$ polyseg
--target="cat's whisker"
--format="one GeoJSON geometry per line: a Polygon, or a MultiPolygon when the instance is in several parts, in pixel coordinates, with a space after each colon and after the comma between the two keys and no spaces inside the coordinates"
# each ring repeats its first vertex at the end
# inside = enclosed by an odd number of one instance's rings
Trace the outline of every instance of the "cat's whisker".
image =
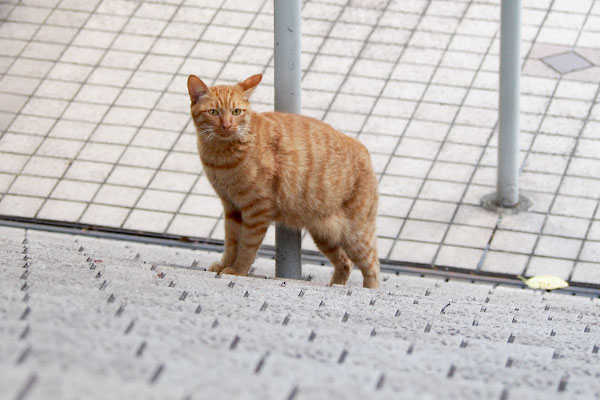
{"type": "Polygon", "coordinates": [[[213,132],[213,129],[211,128],[207,128],[203,129],[198,129],[197,132],[199,134],[207,134],[213,132]]]}
{"type": "Polygon", "coordinates": [[[237,138],[240,140],[244,139],[249,133],[249,124],[243,124],[245,125],[241,125],[237,128],[236,133],[237,138]]]}
{"type": "Polygon", "coordinates": [[[238,127],[236,130],[235,135],[234,133],[234,138],[240,140],[244,137],[245,133],[243,129],[244,128],[238,127]]]}
{"type": "Polygon", "coordinates": [[[203,137],[203,139],[205,143],[209,143],[213,141],[216,137],[216,134],[212,131],[208,133],[208,135],[203,137]]]}
{"type": "Polygon", "coordinates": [[[210,128],[200,129],[199,127],[197,130],[198,137],[199,136],[202,141],[202,142],[207,144],[213,141],[216,136],[214,129],[210,128]]]}

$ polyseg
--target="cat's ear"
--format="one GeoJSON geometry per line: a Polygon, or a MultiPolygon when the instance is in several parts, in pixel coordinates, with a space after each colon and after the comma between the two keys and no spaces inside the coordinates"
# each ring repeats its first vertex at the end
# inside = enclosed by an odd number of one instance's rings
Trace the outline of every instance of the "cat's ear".
{"type": "Polygon", "coordinates": [[[256,74],[237,84],[236,86],[244,93],[244,98],[248,99],[253,91],[260,82],[261,82],[262,78],[262,74],[256,74]]]}
{"type": "Polygon", "coordinates": [[[188,90],[192,104],[194,104],[198,102],[200,98],[207,94],[209,90],[208,86],[199,78],[194,75],[190,75],[187,82],[188,90]]]}

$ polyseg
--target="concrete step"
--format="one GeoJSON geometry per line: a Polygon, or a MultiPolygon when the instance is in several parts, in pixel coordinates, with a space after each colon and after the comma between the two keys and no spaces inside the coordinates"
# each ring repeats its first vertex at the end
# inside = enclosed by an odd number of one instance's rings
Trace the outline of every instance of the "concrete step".
{"type": "Polygon", "coordinates": [[[529,394],[546,398],[565,396],[590,399],[600,395],[599,378],[600,309],[598,300],[518,289],[418,277],[384,274],[380,291],[363,289],[361,275],[354,270],[349,286],[326,287],[331,268],[306,264],[303,272],[312,281],[272,280],[273,260],[257,259],[251,277],[218,276],[203,269],[218,258],[219,254],[66,235],[6,229],[0,231],[9,237],[0,242],[6,258],[0,266],[0,370],[13,379],[0,378],[0,391],[12,389],[12,398],[121,398],[132,397],[185,399],[190,398],[397,398],[402,396],[424,398],[514,398],[529,394]]]}

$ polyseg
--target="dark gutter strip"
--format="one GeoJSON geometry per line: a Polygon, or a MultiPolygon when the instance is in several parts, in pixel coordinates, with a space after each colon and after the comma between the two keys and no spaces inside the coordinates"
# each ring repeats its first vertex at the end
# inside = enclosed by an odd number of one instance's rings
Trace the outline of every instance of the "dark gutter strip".
{"type": "MultiPolygon", "coordinates": [[[[42,219],[23,217],[0,215],[0,226],[11,227],[94,237],[143,243],[202,250],[206,251],[223,252],[223,240],[218,240],[133,230],[42,219]]],[[[525,288],[525,284],[514,275],[505,274],[483,271],[477,271],[452,267],[387,260],[381,260],[381,271],[391,273],[417,275],[476,282],[497,285],[506,285],[525,288]]],[[[570,287],[553,291],[557,293],[595,297],[600,297],[600,284],[593,284],[578,282],[569,282],[570,287]]],[[[318,264],[329,264],[328,260],[318,252],[310,250],[302,250],[302,261],[318,264]]],[[[260,256],[275,259],[275,246],[263,245],[258,252],[260,256]]]]}

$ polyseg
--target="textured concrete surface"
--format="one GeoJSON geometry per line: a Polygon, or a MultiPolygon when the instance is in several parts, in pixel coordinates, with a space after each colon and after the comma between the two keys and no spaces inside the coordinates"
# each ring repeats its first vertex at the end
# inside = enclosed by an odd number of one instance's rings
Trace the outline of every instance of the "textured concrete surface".
{"type": "MultiPolygon", "coordinates": [[[[380,180],[381,202],[378,221],[378,249],[382,259],[522,275],[554,274],[571,281],[600,284],[600,104],[600,3],[592,0],[523,0],[521,130],[520,150],[521,190],[535,203],[530,212],[502,218],[479,208],[481,198],[495,190],[500,0],[302,0],[302,113],[324,120],[367,146],[380,180]]],[[[258,72],[265,75],[252,100],[256,111],[270,111],[273,107],[273,2],[269,0],[0,0],[0,214],[216,239],[224,237],[221,205],[203,173],[197,156],[186,85],[187,74],[199,74],[208,84],[232,83],[258,72]]],[[[315,244],[306,236],[302,246],[315,250],[315,244]]],[[[270,230],[266,242],[274,244],[274,232],[270,230]]]]}
{"type": "Polygon", "coordinates": [[[259,258],[250,277],[217,276],[203,269],[220,254],[10,228],[0,228],[0,391],[3,399],[189,399],[290,399],[377,398],[546,399],[557,398],[597,399],[600,394],[600,299],[477,284],[384,274],[380,291],[362,289],[360,274],[354,271],[349,287],[326,287],[330,272],[329,267],[305,265],[305,281],[273,280],[273,261],[259,258]]]}

